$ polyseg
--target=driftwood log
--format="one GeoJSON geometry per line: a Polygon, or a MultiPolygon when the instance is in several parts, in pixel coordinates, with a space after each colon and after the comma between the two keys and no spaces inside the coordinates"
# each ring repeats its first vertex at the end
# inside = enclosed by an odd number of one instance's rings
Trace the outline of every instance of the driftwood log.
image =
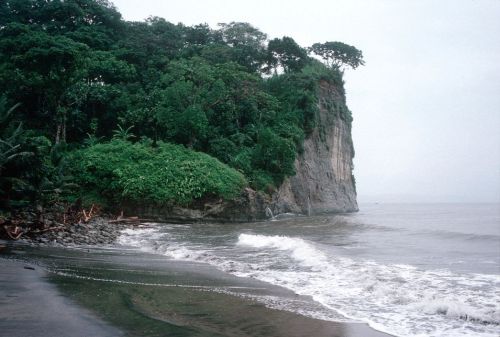
{"type": "Polygon", "coordinates": [[[14,240],[18,240],[24,233],[23,229],[20,227],[16,225],[12,225],[8,226],[9,225],[4,225],[3,227],[6,233],[10,239],[14,240]]]}
{"type": "Polygon", "coordinates": [[[136,216],[124,217],[123,212],[123,210],[120,215],[114,220],[109,220],[108,223],[111,224],[129,224],[135,226],[146,227],[150,226],[144,223],[145,222],[150,222],[154,220],[148,219],[142,219],[136,216]]]}
{"type": "Polygon", "coordinates": [[[93,203],[89,211],[87,213],[85,209],[82,209],[82,219],[81,219],[84,223],[88,223],[95,214],[94,213],[94,209],[95,205],[93,203]]]}

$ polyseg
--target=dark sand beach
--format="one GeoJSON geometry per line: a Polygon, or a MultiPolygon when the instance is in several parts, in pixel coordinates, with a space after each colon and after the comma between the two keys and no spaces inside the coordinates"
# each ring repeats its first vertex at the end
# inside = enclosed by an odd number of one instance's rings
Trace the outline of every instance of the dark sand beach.
{"type": "Polygon", "coordinates": [[[13,337],[20,336],[72,336],[76,337],[95,336],[124,336],[122,332],[108,324],[89,311],[78,305],[61,293],[47,278],[47,273],[40,267],[22,261],[0,258],[0,335],[13,337]]]}
{"type": "Polygon", "coordinates": [[[344,323],[315,319],[279,309],[278,303],[288,302],[296,306],[299,312],[301,307],[313,308],[318,305],[309,298],[296,295],[291,291],[252,279],[235,277],[203,264],[171,261],[159,256],[121,250],[88,248],[83,249],[39,248],[18,245],[10,248],[0,256],[0,330],[4,336],[247,336],[260,336],[377,337],[388,336],[359,323],[344,323]]]}

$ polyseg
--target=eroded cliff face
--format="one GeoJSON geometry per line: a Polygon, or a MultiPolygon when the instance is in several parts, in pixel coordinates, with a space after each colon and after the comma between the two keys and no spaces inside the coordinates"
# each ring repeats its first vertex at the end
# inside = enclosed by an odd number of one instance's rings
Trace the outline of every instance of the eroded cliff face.
{"type": "Polygon", "coordinates": [[[325,81],[320,83],[318,97],[318,112],[316,118],[316,125],[306,138],[303,145],[303,149],[295,161],[295,175],[286,179],[280,187],[271,197],[263,192],[257,192],[248,188],[243,191],[240,197],[230,201],[215,199],[200,200],[190,207],[142,205],[126,203],[120,206],[128,214],[172,222],[245,222],[263,220],[282,213],[292,213],[308,215],[337,212],[353,212],[358,210],[354,178],[352,174],[354,150],[352,145],[350,115],[345,104],[345,98],[342,91],[325,81]]]}
{"type": "Polygon", "coordinates": [[[303,150],[298,156],[295,162],[295,175],[286,179],[273,197],[271,208],[274,214],[290,212],[310,215],[329,212],[353,212],[358,210],[354,177],[352,176],[354,151],[351,134],[350,114],[345,104],[345,97],[339,89],[323,80],[319,85],[318,112],[316,126],[304,141],[303,150]]]}

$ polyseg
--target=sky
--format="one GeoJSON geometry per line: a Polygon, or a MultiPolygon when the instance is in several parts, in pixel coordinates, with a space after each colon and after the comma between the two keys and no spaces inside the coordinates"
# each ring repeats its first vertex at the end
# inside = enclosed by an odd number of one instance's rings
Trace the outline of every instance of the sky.
{"type": "Polygon", "coordinates": [[[173,23],[181,22],[187,25],[206,23],[215,28],[217,23],[236,21],[249,22],[272,38],[291,35],[301,46],[309,46],[316,42],[341,41],[362,50],[366,65],[355,70],[347,70],[345,75],[347,102],[353,113],[353,139],[356,152],[354,173],[357,182],[358,198],[361,202],[500,202],[500,0],[310,0],[306,1],[238,0],[114,0],[113,2],[126,20],[140,21],[152,15],[162,17],[173,23]]]}

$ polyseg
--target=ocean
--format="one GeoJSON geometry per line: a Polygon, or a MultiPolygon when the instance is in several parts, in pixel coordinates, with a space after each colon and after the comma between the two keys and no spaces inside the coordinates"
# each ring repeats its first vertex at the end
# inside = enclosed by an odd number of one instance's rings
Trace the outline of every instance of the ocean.
{"type": "MultiPolygon", "coordinates": [[[[266,222],[239,224],[173,224],[153,223],[149,229],[125,230],[119,239],[120,249],[128,252],[139,251],[167,259],[211,265],[224,272],[238,277],[254,279],[289,289],[299,295],[310,297],[316,305],[298,305],[293,301],[281,301],[272,296],[259,296],[256,300],[272,308],[294,312],[307,317],[340,322],[364,322],[379,331],[401,337],[420,336],[456,337],[467,336],[500,336],[500,204],[387,204],[361,204],[359,213],[307,217],[281,216],[266,222]]],[[[254,296],[241,290],[233,294],[228,290],[228,294],[238,296],[254,296]]]]}

